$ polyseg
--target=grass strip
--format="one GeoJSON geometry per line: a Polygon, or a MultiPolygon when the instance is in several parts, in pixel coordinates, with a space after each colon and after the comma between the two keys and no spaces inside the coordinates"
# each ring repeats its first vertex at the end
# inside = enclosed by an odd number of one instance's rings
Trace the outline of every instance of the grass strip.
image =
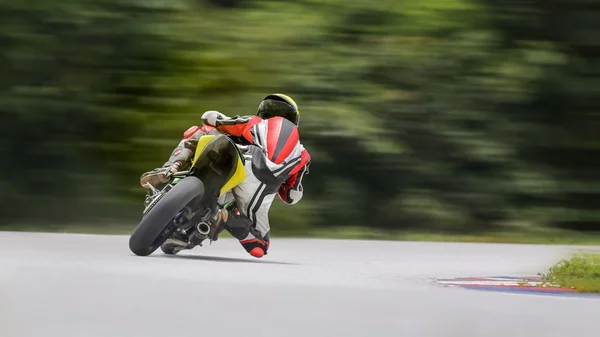
{"type": "Polygon", "coordinates": [[[593,293],[600,293],[600,252],[590,253],[577,253],[569,259],[563,259],[548,269],[546,273],[540,273],[539,275],[544,282],[566,288],[574,289],[578,292],[593,293]]]}

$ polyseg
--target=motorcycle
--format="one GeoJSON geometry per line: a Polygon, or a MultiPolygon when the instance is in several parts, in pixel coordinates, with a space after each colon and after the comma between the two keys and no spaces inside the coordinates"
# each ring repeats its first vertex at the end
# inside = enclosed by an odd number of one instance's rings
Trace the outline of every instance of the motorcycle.
{"type": "Polygon", "coordinates": [[[244,168],[245,159],[241,151],[233,140],[225,135],[203,135],[198,141],[191,167],[188,171],[177,172],[170,176],[170,181],[160,190],[151,185],[147,185],[151,194],[147,196],[141,220],[129,238],[129,249],[138,256],[146,256],[152,254],[159,246],[165,254],[175,254],[184,249],[191,249],[202,244],[207,239],[213,240],[216,229],[213,221],[220,209],[232,207],[233,201],[223,204],[218,203],[219,197],[230,191],[246,179],[244,168]]]}

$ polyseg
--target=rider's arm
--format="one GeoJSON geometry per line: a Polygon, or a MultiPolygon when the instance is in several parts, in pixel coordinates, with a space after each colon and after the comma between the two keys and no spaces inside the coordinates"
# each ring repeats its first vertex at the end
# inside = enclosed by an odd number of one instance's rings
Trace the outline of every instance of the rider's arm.
{"type": "Polygon", "coordinates": [[[214,127],[221,132],[236,137],[244,137],[248,142],[253,143],[253,138],[251,134],[251,128],[262,121],[261,117],[253,116],[235,116],[230,118],[217,111],[206,111],[202,117],[203,124],[214,127]]]}
{"type": "Polygon", "coordinates": [[[295,204],[301,200],[303,196],[303,191],[302,180],[305,174],[309,174],[309,168],[311,161],[309,153],[304,149],[301,155],[301,162],[290,172],[291,176],[278,190],[278,194],[281,200],[285,203],[289,205],[295,204]]]}

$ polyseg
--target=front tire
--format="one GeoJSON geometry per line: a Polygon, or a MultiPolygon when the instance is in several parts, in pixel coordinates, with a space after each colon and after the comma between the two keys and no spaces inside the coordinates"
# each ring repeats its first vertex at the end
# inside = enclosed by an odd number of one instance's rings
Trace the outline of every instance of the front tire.
{"type": "Polygon", "coordinates": [[[204,191],[204,185],[200,179],[190,176],[183,179],[178,183],[146,214],[138,225],[134,230],[129,240],[129,247],[132,252],[139,256],[146,256],[152,254],[172,233],[175,228],[167,227],[178,213],[193,200],[202,198],[204,191]]]}

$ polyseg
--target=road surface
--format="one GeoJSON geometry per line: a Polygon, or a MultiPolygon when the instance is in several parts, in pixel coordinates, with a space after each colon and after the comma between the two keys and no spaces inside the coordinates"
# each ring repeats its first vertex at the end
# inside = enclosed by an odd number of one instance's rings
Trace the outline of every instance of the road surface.
{"type": "Polygon", "coordinates": [[[599,337],[598,319],[600,311],[600,299],[495,293],[444,287],[432,282],[431,278],[499,275],[534,276],[577,248],[560,246],[322,240],[294,239],[274,239],[270,253],[262,259],[251,258],[234,240],[226,239],[169,258],[159,251],[148,257],[136,257],[128,250],[128,236],[112,236],[0,232],[0,337],[77,337],[258,336],[262,337],[363,336],[391,337],[434,336],[478,337],[553,336],[599,337]]]}

